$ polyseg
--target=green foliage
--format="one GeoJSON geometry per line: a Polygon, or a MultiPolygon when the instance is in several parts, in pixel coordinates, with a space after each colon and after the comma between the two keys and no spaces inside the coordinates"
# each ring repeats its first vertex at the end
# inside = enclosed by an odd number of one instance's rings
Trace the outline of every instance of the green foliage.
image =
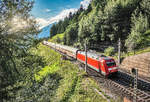
{"type": "MultiPolygon", "coordinates": [[[[141,11],[146,15],[144,16],[147,16],[149,20],[150,16],[150,8],[149,4],[150,6],[150,1],[148,0],[143,0],[140,4],[141,11]]],[[[150,24],[150,21],[149,22],[150,24]]]]}
{"type": "Polygon", "coordinates": [[[114,55],[115,51],[114,52],[114,47],[107,47],[109,48],[105,49],[104,53],[106,54],[104,55],[110,56],[114,55]]]}
{"type": "Polygon", "coordinates": [[[56,35],[57,33],[57,29],[55,24],[54,23],[50,30],[50,37],[52,37],[56,35]]]}
{"type": "MultiPolygon", "coordinates": [[[[0,3],[0,49],[0,73],[0,93],[4,91],[5,89],[4,95],[0,96],[2,101],[3,101],[3,99],[7,98],[8,94],[6,87],[11,86],[17,82],[18,81],[22,80],[23,78],[25,79],[30,77],[32,76],[31,74],[32,70],[28,75],[30,75],[27,77],[25,74],[31,67],[26,68],[27,64],[32,62],[29,62],[30,58],[32,55],[27,52],[28,49],[32,47],[35,43],[34,36],[38,31],[38,27],[34,19],[30,16],[30,12],[32,8],[33,4],[33,1],[31,0],[30,1],[26,0],[16,1],[16,2],[8,0],[1,0],[0,3]],[[25,59],[26,61],[26,62],[24,61],[25,59]],[[22,71],[27,71],[25,72],[22,71]]],[[[37,57],[34,58],[38,58],[32,61],[34,61],[38,59],[41,61],[41,59],[37,57]]]]}
{"type": "Polygon", "coordinates": [[[136,0],[124,0],[126,1],[118,0],[109,0],[107,3],[107,4],[104,9],[104,11],[103,18],[101,18],[105,21],[102,24],[101,28],[102,28],[103,35],[103,39],[106,40],[111,41],[109,42],[113,41],[113,42],[119,39],[117,38],[120,37],[124,39],[127,37],[128,33],[130,30],[131,16],[132,12],[136,9],[138,1],[138,0],[134,1],[136,0]]]}
{"type": "MultiPolygon", "coordinates": [[[[99,102],[101,99],[101,102],[105,102],[107,100],[105,100],[94,91],[93,88],[98,88],[96,89],[100,90],[98,85],[95,82],[95,81],[89,78],[84,77],[85,75],[86,77],[85,72],[79,70],[77,66],[73,65],[70,61],[65,60],[61,60],[61,55],[52,50],[46,46],[40,44],[37,46],[37,50],[36,48],[32,48],[30,51],[32,54],[37,55],[43,58],[45,63],[43,67],[33,73],[35,79],[34,81],[28,80],[26,84],[25,82],[23,85],[20,83],[15,84],[21,86],[21,88],[20,89],[15,91],[14,97],[13,101],[18,102],[23,101],[27,101],[46,102],[48,101],[53,102],[69,102],[76,101],[80,102],[87,101],[92,101],[99,102]]],[[[10,96],[12,92],[10,90],[10,96]]],[[[36,65],[38,63],[37,61],[36,65]]],[[[34,66],[33,70],[35,68],[34,66]]]]}
{"type": "MultiPolygon", "coordinates": [[[[30,54],[29,52],[26,56],[19,58],[15,58],[14,61],[16,63],[16,67],[19,73],[19,74],[16,75],[15,72],[11,74],[13,74],[13,75],[11,79],[13,79],[12,82],[10,80],[9,83],[5,83],[5,82],[4,80],[1,87],[0,92],[3,93],[0,97],[2,101],[12,102],[13,101],[18,102],[21,95],[22,98],[24,94],[24,97],[27,97],[29,94],[32,95],[32,93],[28,93],[28,94],[22,92],[26,92],[31,90],[28,89],[32,86],[30,85],[34,85],[35,83],[34,73],[37,73],[40,69],[44,67],[45,63],[44,61],[43,63],[43,58],[39,56],[30,54]],[[18,97],[18,100],[15,99],[18,97]],[[15,75],[17,76],[14,76],[15,75]]],[[[5,78],[6,81],[6,78],[9,77],[9,73],[7,73],[5,74],[8,75],[3,77],[7,77],[5,78]]],[[[27,100],[25,99],[21,101],[27,100]]]]}
{"type": "Polygon", "coordinates": [[[100,41],[101,34],[100,36],[99,21],[99,16],[97,14],[96,8],[92,10],[88,15],[89,16],[83,16],[79,23],[78,34],[78,38],[79,44],[80,42],[82,46],[84,46],[83,44],[85,43],[85,39],[88,39],[88,44],[98,44],[101,40],[100,41]]]}
{"type": "Polygon", "coordinates": [[[60,66],[56,63],[54,63],[54,64],[50,66],[46,66],[36,74],[35,75],[35,80],[41,82],[39,81],[43,81],[41,80],[46,77],[50,74],[55,73],[58,69],[59,71],[60,66]]]}
{"type": "Polygon", "coordinates": [[[71,19],[66,17],[64,20],[65,21],[59,21],[57,24],[53,24],[53,25],[50,30],[50,36],[51,38],[57,34],[63,33],[66,29],[69,24],[69,19],[71,19]]]}
{"type": "Polygon", "coordinates": [[[149,25],[148,18],[141,13],[138,13],[138,15],[136,11],[133,15],[132,20],[132,22],[133,26],[132,24],[131,34],[129,35],[127,40],[126,41],[126,45],[130,51],[131,50],[132,50],[136,48],[137,49],[145,47],[149,45],[150,37],[148,36],[150,36],[147,30],[150,29],[149,27],[150,27],[149,25]]]}
{"type": "MultiPolygon", "coordinates": [[[[80,9],[74,14],[70,13],[70,15],[68,19],[68,25],[64,27],[67,28],[63,31],[64,33],[64,41],[63,39],[64,44],[71,45],[79,45],[81,49],[84,45],[85,39],[88,39],[89,46],[93,45],[94,46],[105,45],[113,46],[117,44],[118,38],[121,38],[122,42],[122,46],[126,51],[126,47],[131,50],[135,49],[133,48],[139,49],[139,48],[148,46],[149,42],[149,37],[146,37],[149,35],[145,35],[145,32],[150,29],[149,28],[150,21],[147,19],[150,19],[150,15],[149,10],[150,12],[150,8],[148,5],[150,4],[149,0],[97,0],[92,0],[87,9],[85,11],[81,5],[80,9]],[[140,46],[142,47],[137,47],[140,46]]],[[[60,21],[61,23],[65,22],[65,19],[64,21],[60,21]]],[[[57,25],[61,27],[61,24],[57,25]]]]}
{"type": "Polygon", "coordinates": [[[54,36],[50,39],[48,41],[56,43],[60,43],[63,44],[64,37],[64,33],[60,34],[58,34],[54,36]]]}
{"type": "MultiPolygon", "coordinates": [[[[132,51],[124,52],[121,54],[121,58],[124,58],[129,56],[133,56],[139,54],[150,52],[150,47],[145,47],[147,48],[143,48],[138,50],[132,51]]],[[[118,54],[116,53],[114,57],[116,60],[118,58],[118,54]]]]}
{"type": "MultiPolygon", "coordinates": [[[[61,55],[56,52],[45,45],[39,44],[35,47],[33,47],[27,52],[30,53],[30,56],[23,57],[21,60],[17,59],[18,65],[20,65],[22,71],[21,75],[23,76],[23,79],[21,79],[15,83],[11,86],[6,87],[4,91],[4,89],[0,91],[3,95],[7,94],[7,98],[3,98],[1,95],[0,97],[2,101],[13,102],[22,102],[26,101],[43,102],[70,102],[74,101],[81,102],[87,101],[91,102],[92,101],[97,102],[101,101],[102,102],[106,102],[106,100],[102,98],[99,94],[94,91],[94,88],[98,89],[100,92],[101,90],[95,81],[90,78],[86,77],[87,76],[85,72],[78,69],[78,67],[67,60],[61,60],[61,55]]],[[[110,102],[114,102],[113,100],[110,102]]]]}
{"type": "Polygon", "coordinates": [[[73,24],[69,26],[68,27],[65,32],[64,41],[65,44],[68,45],[73,45],[76,41],[77,43],[77,38],[78,34],[77,36],[78,32],[78,29],[77,31],[78,27],[78,24],[76,23],[74,24],[73,24]]]}

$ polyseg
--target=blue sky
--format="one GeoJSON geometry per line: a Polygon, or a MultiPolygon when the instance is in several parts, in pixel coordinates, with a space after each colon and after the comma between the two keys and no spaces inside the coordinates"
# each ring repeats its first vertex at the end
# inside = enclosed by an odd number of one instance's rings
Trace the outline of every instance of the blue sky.
{"type": "Polygon", "coordinates": [[[31,13],[36,19],[39,24],[41,27],[42,28],[52,23],[57,22],[60,20],[64,19],[64,17],[68,16],[69,12],[73,12],[73,13],[77,11],[77,10],[80,6],[82,4],[85,8],[85,10],[87,6],[91,0],[35,0],[35,2],[32,10],[31,13]]]}
{"type": "Polygon", "coordinates": [[[79,8],[80,6],[80,2],[83,0],[35,0],[35,2],[34,6],[32,10],[32,14],[36,17],[42,18],[46,18],[44,19],[55,16],[61,12],[62,10],[66,9],[75,8],[79,8]]]}

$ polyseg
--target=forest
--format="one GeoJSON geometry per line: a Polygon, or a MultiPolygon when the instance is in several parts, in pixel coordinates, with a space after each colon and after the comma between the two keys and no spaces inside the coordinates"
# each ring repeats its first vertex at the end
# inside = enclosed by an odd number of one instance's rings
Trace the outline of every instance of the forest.
{"type": "Polygon", "coordinates": [[[150,45],[150,5],[150,1],[148,0],[92,0],[87,9],[83,9],[82,4],[81,6],[76,13],[72,14],[72,13],[62,21],[60,21],[56,24],[54,24],[50,30],[50,36],[51,38],[55,35],[63,33],[64,37],[63,36],[63,40],[60,41],[60,38],[56,39],[56,41],[60,43],[61,42],[66,45],[68,45],[83,48],[86,39],[88,42],[89,48],[95,48],[99,47],[103,48],[112,47],[116,48],[118,43],[119,38],[121,39],[122,47],[124,51],[131,51],[136,49],[140,49],[146,47],[150,45]]]}

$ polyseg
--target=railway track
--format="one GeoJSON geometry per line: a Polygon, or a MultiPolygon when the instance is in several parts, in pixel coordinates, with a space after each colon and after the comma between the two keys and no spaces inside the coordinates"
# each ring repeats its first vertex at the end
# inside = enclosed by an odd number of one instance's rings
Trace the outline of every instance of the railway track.
{"type": "MultiPolygon", "coordinates": [[[[88,67],[87,70],[88,75],[97,81],[99,84],[108,89],[113,93],[114,93],[122,97],[127,97],[131,100],[133,100],[134,95],[135,93],[134,94],[134,89],[133,84],[134,86],[133,80],[134,80],[132,76],[126,73],[119,71],[117,76],[109,77],[110,78],[105,78],[100,74],[92,69],[88,67]]],[[[137,98],[137,102],[150,102],[150,82],[140,79],[138,81],[137,98]]],[[[81,63],[76,61],[71,58],[71,60],[73,63],[80,64],[81,68],[85,69],[84,68],[84,64],[81,63]]]]}
{"type": "MultiPolygon", "coordinates": [[[[99,83],[102,85],[104,86],[102,87],[107,87],[112,93],[119,94],[119,96],[123,97],[127,97],[131,100],[133,100],[134,95],[135,93],[134,94],[133,81],[133,77],[121,72],[119,72],[117,76],[112,77],[108,78],[102,78],[102,76],[99,76],[99,74],[93,70],[89,68],[88,67],[87,73],[99,83]]],[[[145,82],[142,80],[138,80],[137,98],[137,102],[150,102],[150,83],[145,82]]]]}
{"type": "MultiPolygon", "coordinates": [[[[134,91],[133,85],[134,85],[133,81],[133,77],[130,75],[126,73],[119,71],[117,75],[118,76],[113,77],[105,78],[97,72],[90,68],[88,68],[87,71],[88,75],[93,78],[101,85],[104,87],[105,87],[111,91],[111,92],[116,94],[122,97],[127,97],[131,100],[133,100],[134,94],[135,94],[134,91]]],[[[150,102],[150,82],[140,79],[138,80],[137,95],[137,102],[150,102]]],[[[67,57],[71,61],[76,64],[80,64],[83,69],[84,64],[81,63],[77,61],[71,57],[67,55],[60,52],[60,51],[56,51],[58,52],[62,54],[62,55],[67,57]]]]}

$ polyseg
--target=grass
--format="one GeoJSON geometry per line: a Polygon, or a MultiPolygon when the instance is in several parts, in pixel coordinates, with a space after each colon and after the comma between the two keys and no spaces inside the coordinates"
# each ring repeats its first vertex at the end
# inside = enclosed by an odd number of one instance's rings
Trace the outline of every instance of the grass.
{"type": "MultiPolygon", "coordinates": [[[[78,69],[78,66],[75,65],[70,62],[71,61],[65,60],[61,60],[61,55],[52,50],[46,46],[39,44],[37,47],[37,49],[35,48],[32,49],[31,52],[32,53],[43,57],[45,62],[46,64],[47,62],[47,66],[44,67],[37,72],[34,76],[37,82],[42,82],[46,83],[44,81],[52,79],[48,85],[48,86],[52,88],[48,89],[51,90],[50,93],[44,93],[46,94],[50,94],[49,97],[50,98],[42,98],[42,100],[48,100],[51,102],[107,102],[106,100],[102,98],[99,94],[94,91],[94,88],[99,89],[97,90],[101,91],[98,84],[92,79],[88,77],[84,77],[86,76],[86,73],[85,72],[78,69]],[[59,77],[60,78],[55,78],[55,77],[59,77]],[[57,87],[53,87],[56,86],[57,84],[57,87]],[[58,80],[55,80],[56,79],[58,80]]],[[[113,102],[116,102],[112,100],[110,100],[113,102]]]]}
{"type": "Polygon", "coordinates": [[[62,34],[57,34],[47,41],[49,41],[55,43],[57,42],[63,44],[64,33],[60,33],[62,34]]]}
{"type": "Polygon", "coordinates": [[[36,81],[40,81],[49,74],[54,73],[58,70],[59,70],[60,66],[60,61],[61,55],[57,53],[53,50],[51,50],[51,49],[47,47],[42,45],[43,44],[40,44],[36,47],[38,48],[33,48],[31,49],[31,53],[39,56],[44,57],[44,61],[46,64],[47,65],[43,67],[45,68],[42,68],[39,72],[35,74],[35,79],[36,81]]]}
{"type": "Polygon", "coordinates": [[[50,66],[46,66],[42,69],[36,74],[35,75],[35,80],[40,82],[41,80],[49,74],[55,73],[55,72],[59,70],[59,68],[57,64],[58,63],[54,63],[54,64],[50,66]]]}
{"type": "MultiPolygon", "coordinates": [[[[135,54],[139,54],[143,53],[150,52],[150,47],[148,47],[143,49],[137,50],[136,49],[135,54]]],[[[126,53],[129,55],[134,55],[134,54],[133,50],[132,52],[126,53]]]]}

